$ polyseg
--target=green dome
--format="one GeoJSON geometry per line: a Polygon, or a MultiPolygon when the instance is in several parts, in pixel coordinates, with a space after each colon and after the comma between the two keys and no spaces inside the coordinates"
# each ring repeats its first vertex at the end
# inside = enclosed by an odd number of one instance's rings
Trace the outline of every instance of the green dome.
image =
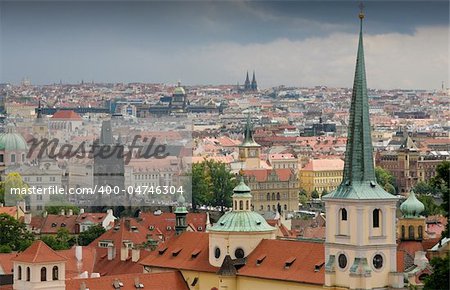
{"type": "Polygon", "coordinates": [[[185,89],[184,91],[183,87],[179,86],[180,87],[176,87],[173,94],[176,95],[185,95],[185,89]]]}
{"type": "Polygon", "coordinates": [[[420,213],[422,213],[425,209],[424,204],[417,199],[415,195],[414,191],[411,191],[408,198],[401,204],[400,209],[405,217],[408,218],[419,217],[420,213]]]}
{"type": "Polygon", "coordinates": [[[187,209],[185,205],[185,198],[183,194],[180,194],[177,200],[177,206],[174,213],[188,213],[187,209]]]}
{"type": "Polygon", "coordinates": [[[25,140],[22,136],[21,134],[17,133],[14,132],[14,125],[9,125],[8,123],[6,133],[4,133],[0,134],[0,150],[11,151],[26,151],[27,149],[27,144],[25,140]]]}
{"type": "Polygon", "coordinates": [[[263,217],[259,214],[255,212],[251,211],[233,211],[227,213],[221,217],[217,223],[209,230],[212,232],[268,232],[273,231],[276,229],[269,225],[263,217]]]}

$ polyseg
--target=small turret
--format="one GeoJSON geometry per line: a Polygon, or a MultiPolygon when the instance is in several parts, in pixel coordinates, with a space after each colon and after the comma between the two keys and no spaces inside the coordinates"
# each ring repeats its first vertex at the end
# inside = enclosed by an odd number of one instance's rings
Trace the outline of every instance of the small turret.
{"type": "Polygon", "coordinates": [[[414,191],[411,191],[407,199],[401,204],[400,209],[402,212],[404,217],[409,218],[416,218],[420,217],[420,213],[422,213],[425,209],[424,204],[417,199],[415,194],[414,191]]]}
{"type": "Polygon", "coordinates": [[[188,212],[186,207],[185,204],[185,199],[183,195],[184,194],[180,194],[177,201],[177,206],[174,213],[175,213],[176,219],[176,223],[175,228],[177,236],[178,235],[186,231],[187,225],[186,220],[186,216],[188,212]]]}

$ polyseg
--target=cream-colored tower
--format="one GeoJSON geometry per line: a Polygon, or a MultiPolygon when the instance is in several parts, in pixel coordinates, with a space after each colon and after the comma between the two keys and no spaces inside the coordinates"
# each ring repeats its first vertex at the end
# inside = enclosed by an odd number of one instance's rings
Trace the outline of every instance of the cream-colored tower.
{"type": "Polygon", "coordinates": [[[260,145],[254,141],[253,136],[252,128],[250,119],[250,115],[248,115],[247,121],[245,129],[244,139],[242,143],[239,147],[239,156],[240,160],[243,164],[244,169],[256,169],[261,168],[260,154],[261,150],[261,145],[260,145]]]}
{"type": "Polygon", "coordinates": [[[13,289],[18,290],[35,290],[39,289],[46,290],[65,290],[65,264],[67,259],[57,253],[40,240],[37,240],[23,252],[16,257],[12,259],[14,267],[14,276],[13,289]]]}
{"type": "Polygon", "coordinates": [[[397,251],[396,238],[396,209],[397,197],[388,193],[377,183],[373,163],[371,132],[363,47],[362,28],[364,15],[362,11],[359,16],[361,22],[356,70],[351,105],[343,180],[337,189],[324,197],[327,218],[325,252],[326,261],[325,274],[325,286],[357,289],[402,288],[403,284],[402,273],[397,273],[396,255],[397,251]]]}

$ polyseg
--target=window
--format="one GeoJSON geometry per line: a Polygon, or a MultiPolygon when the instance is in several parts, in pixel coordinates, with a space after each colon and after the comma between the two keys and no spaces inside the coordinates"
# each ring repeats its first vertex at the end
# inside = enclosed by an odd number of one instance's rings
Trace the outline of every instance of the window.
{"type": "Polygon", "coordinates": [[[272,200],[275,200],[275,193],[272,193],[272,200]]]}
{"type": "Polygon", "coordinates": [[[412,240],[414,239],[414,228],[411,224],[408,229],[409,233],[408,237],[411,241],[412,240]]]}
{"type": "Polygon", "coordinates": [[[237,210],[237,201],[235,199],[234,204],[235,210],[237,210]]]}
{"type": "Polygon", "coordinates": [[[277,192],[276,197],[277,200],[280,200],[280,194],[281,193],[277,192]]]}
{"type": "Polygon", "coordinates": [[[241,199],[239,202],[239,209],[242,210],[243,210],[243,202],[241,199]]]}
{"type": "Polygon", "coordinates": [[[247,199],[246,204],[246,210],[249,210],[249,202],[247,199]]]}
{"type": "Polygon", "coordinates": [[[4,155],[2,154],[0,154],[0,163],[3,163],[4,161],[4,155]]]}
{"type": "Polygon", "coordinates": [[[26,281],[30,281],[30,275],[31,277],[30,269],[31,268],[27,267],[26,272],[26,281]]]}
{"type": "Polygon", "coordinates": [[[270,193],[267,193],[267,199],[269,202],[270,198],[270,193]]]}
{"type": "Polygon", "coordinates": [[[341,211],[341,220],[346,221],[347,219],[347,212],[345,208],[342,208],[341,211]]]}
{"type": "Polygon", "coordinates": [[[418,226],[418,238],[421,239],[423,238],[423,227],[422,226],[418,226]]]}
{"type": "Polygon", "coordinates": [[[16,161],[16,155],[15,154],[11,154],[11,163],[15,163],[16,161]]]}
{"type": "Polygon", "coordinates": [[[220,248],[216,247],[214,251],[214,255],[217,260],[220,256],[221,254],[221,252],[220,248]]]}
{"type": "Polygon", "coordinates": [[[375,268],[376,269],[380,269],[383,265],[383,257],[379,254],[378,254],[374,256],[373,261],[373,265],[375,268]]]}
{"type": "Polygon", "coordinates": [[[284,204],[284,210],[287,211],[287,206],[288,205],[284,204]]]}
{"type": "Polygon", "coordinates": [[[380,210],[378,209],[374,209],[373,212],[373,228],[379,228],[380,220],[380,210]]]}
{"type": "Polygon", "coordinates": [[[41,281],[47,281],[47,272],[46,267],[42,267],[41,270],[41,281]]]}
{"type": "Polygon", "coordinates": [[[235,257],[238,258],[244,258],[245,254],[243,249],[241,248],[237,248],[235,251],[235,257]]]}
{"type": "Polygon", "coordinates": [[[18,280],[22,280],[22,270],[21,266],[18,266],[18,280]]]}
{"type": "Polygon", "coordinates": [[[56,280],[60,279],[58,277],[59,272],[58,274],[58,267],[56,266],[54,266],[52,270],[52,280],[56,280]]]}
{"type": "Polygon", "coordinates": [[[405,227],[406,226],[402,225],[401,230],[401,238],[404,239],[405,239],[405,227]]]}
{"type": "Polygon", "coordinates": [[[343,269],[347,266],[347,258],[345,254],[340,254],[338,258],[338,263],[340,268],[343,269]]]}

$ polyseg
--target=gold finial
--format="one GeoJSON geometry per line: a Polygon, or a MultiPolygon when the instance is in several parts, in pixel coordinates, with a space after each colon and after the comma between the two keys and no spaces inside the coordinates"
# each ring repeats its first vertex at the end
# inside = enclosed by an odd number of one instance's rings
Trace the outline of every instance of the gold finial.
{"type": "Polygon", "coordinates": [[[359,6],[360,10],[359,16],[360,20],[363,20],[365,16],[364,13],[363,8],[364,10],[364,4],[361,2],[359,6]]]}

